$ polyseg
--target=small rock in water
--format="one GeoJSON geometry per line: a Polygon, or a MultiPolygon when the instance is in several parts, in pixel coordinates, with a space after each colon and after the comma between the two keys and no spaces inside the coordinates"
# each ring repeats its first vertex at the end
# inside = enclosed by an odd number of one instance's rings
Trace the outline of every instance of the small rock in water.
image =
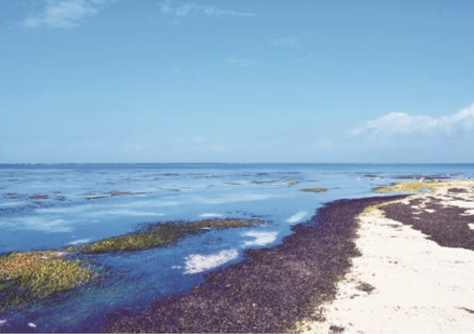
{"type": "Polygon", "coordinates": [[[0,319],[0,326],[4,325],[7,321],[3,319],[0,319]]]}
{"type": "Polygon", "coordinates": [[[30,322],[29,321],[28,326],[32,328],[36,328],[37,327],[34,323],[30,322]]]}

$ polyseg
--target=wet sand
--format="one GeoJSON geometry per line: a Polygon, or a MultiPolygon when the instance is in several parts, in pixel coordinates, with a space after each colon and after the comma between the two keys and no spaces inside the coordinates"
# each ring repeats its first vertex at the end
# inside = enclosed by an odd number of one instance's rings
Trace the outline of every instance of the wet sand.
{"type": "Polygon", "coordinates": [[[365,207],[387,201],[387,196],[362,199],[336,201],[325,206],[307,223],[293,226],[294,233],[284,238],[282,243],[276,247],[256,250],[247,250],[244,261],[207,275],[205,282],[195,287],[188,296],[173,296],[157,301],[152,305],[139,309],[125,310],[109,315],[106,322],[105,332],[239,332],[243,333],[256,332],[272,333],[281,332],[294,332],[296,323],[304,319],[321,320],[320,315],[314,313],[314,309],[323,303],[334,299],[336,295],[336,283],[350,270],[351,258],[360,255],[354,242],[357,223],[357,215],[363,211],[365,207]]]}
{"type": "Polygon", "coordinates": [[[336,300],[325,303],[314,312],[323,316],[324,321],[304,321],[299,323],[300,332],[317,333],[343,332],[354,333],[474,333],[474,181],[462,181],[448,183],[431,193],[420,194],[377,208],[371,208],[359,216],[360,225],[356,245],[362,256],[353,258],[351,270],[338,285],[336,300]]]}

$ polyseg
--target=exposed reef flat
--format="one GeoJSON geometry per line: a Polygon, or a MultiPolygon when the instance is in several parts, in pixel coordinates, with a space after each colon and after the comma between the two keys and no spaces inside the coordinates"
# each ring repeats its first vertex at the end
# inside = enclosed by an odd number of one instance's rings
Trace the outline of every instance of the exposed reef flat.
{"type": "Polygon", "coordinates": [[[144,308],[123,310],[109,315],[106,321],[108,325],[103,330],[109,332],[280,332],[294,332],[296,322],[306,319],[322,320],[318,314],[314,314],[314,309],[323,303],[334,299],[337,291],[336,284],[349,270],[352,258],[360,255],[354,242],[358,222],[356,218],[367,206],[379,204],[391,200],[403,198],[405,196],[393,196],[351,200],[342,200],[331,203],[320,209],[310,221],[293,227],[294,233],[284,238],[281,244],[273,248],[254,250],[248,250],[242,262],[208,274],[205,281],[193,289],[190,294],[182,296],[172,296],[159,300],[144,308]]]}
{"type": "Polygon", "coordinates": [[[474,289],[472,283],[474,268],[474,180],[460,181],[433,182],[417,185],[413,183],[395,185],[390,191],[398,192],[402,189],[430,189],[430,192],[413,195],[403,199],[367,208],[358,218],[360,223],[356,245],[362,256],[353,258],[351,271],[338,283],[336,300],[327,302],[313,311],[325,321],[301,321],[298,327],[301,332],[317,333],[339,332],[362,333],[449,333],[474,332],[474,289]]]}
{"type": "Polygon", "coordinates": [[[91,281],[94,272],[89,268],[85,262],[78,260],[72,260],[64,258],[65,253],[53,251],[42,251],[44,252],[14,253],[0,257],[0,314],[6,310],[32,303],[40,299],[47,298],[58,293],[69,290],[91,281]]]}
{"type": "Polygon", "coordinates": [[[72,252],[76,251],[87,254],[98,254],[122,251],[136,251],[165,246],[173,243],[177,240],[187,235],[201,233],[214,228],[225,228],[248,227],[265,223],[261,220],[255,219],[205,219],[192,222],[161,222],[148,224],[144,224],[141,228],[134,232],[119,236],[109,238],[88,244],[74,247],[69,247],[68,251],[72,252]]]}
{"type": "Polygon", "coordinates": [[[373,192],[378,193],[394,193],[398,192],[415,193],[423,191],[435,191],[439,190],[441,191],[455,187],[460,184],[469,184],[470,180],[456,181],[443,181],[443,182],[431,180],[430,182],[425,182],[423,177],[418,181],[404,182],[400,182],[392,184],[391,186],[377,187],[373,189],[373,192]]]}

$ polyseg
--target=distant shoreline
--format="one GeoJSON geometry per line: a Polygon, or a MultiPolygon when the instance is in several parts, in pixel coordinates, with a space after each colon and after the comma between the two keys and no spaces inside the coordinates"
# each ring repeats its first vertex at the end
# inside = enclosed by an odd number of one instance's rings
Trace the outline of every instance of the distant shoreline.
{"type": "Polygon", "coordinates": [[[449,165],[474,165],[472,162],[455,162],[451,163],[439,162],[433,162],[425,163],[421,162],[417,163],[409,162],[403,163],[405,162],[396,163],[390,162],[386,163],[382,162],[0,162],[0,166],[33,166],[72,165],[118,165],[449,165]]]}

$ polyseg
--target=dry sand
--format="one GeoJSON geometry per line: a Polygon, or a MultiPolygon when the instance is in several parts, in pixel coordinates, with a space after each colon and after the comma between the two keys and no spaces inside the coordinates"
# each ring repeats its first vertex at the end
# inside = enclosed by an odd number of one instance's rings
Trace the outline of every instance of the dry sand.
{"type": "MultiPolygon", "coordinates": [[[[335,301],[324,305],[314,312],[324,315],[325,322],[304,322],[299,324],[300,331],[310,333],[329,333],[333,332],[356,333],[474,333],[474,251],[461,248],[442,247],[433,241],[427,239],[426,235],[400,222],[386,218],[383,212],[377,208],[371,208],[359,216],[360,225],[356,244],[363,256],[353,258],[353,265],[350,271],[338,285],[338,294],[335,301]]],[[[463,215],[472,215],[474,223],[474,181],[461,181],[457,183],[450,182],[431,193],[418,194],[401,201],[406,203],[416,197],[428,202],[432,198],[443,199],[442,205],[462,207],[466,209],[463,215]],[[451,193],[447,190],[453,186],[468,190],[462,193],[451,193]]],[[[423,205],[413,207],[413,215],[423,209],[423,205]]],[[[470,229],[474,228],[473,224],[469,224],[470,229]]]]}

